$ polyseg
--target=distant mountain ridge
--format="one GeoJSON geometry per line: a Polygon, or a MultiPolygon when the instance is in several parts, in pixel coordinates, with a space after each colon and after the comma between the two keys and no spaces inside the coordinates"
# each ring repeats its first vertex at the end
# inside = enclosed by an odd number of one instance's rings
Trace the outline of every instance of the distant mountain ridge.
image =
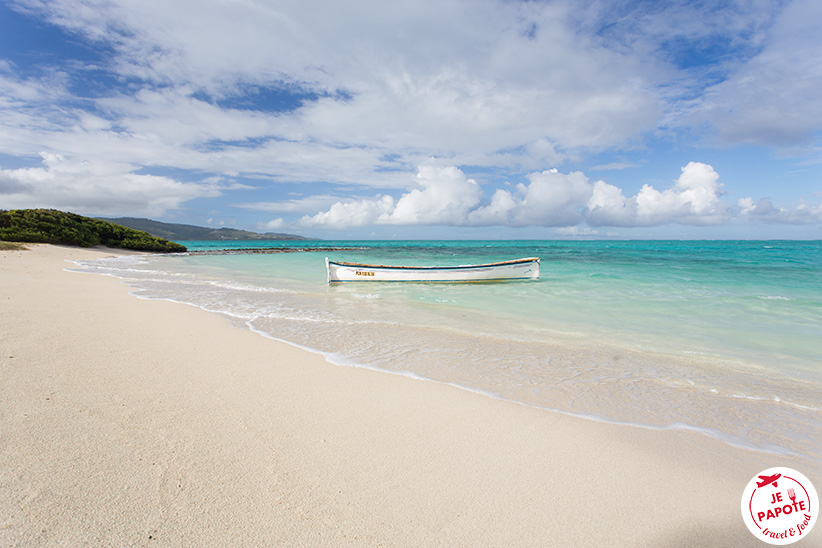
{"type": "Polygon", "coordinates": [[[186,240],[198,241],[209,240],[307,240],[312,239],[303,236],[281,233],[258,233],[232,228],[221,228],[217,229],[186,224],[166,223],[143,218],[121,217],[119,218],[105,218],[104,220],[130,228],[143,231],[155,236],[175,241],[186,240]]]}

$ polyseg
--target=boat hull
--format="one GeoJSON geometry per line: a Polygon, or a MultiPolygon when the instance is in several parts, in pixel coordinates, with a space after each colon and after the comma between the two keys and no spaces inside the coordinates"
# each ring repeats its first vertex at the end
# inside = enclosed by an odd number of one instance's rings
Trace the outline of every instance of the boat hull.
{"type": "Polygon", "coordinates": [[[488,282],[535,279],[539,278],[539,258],[528,258],[487,264],[446,267],[430,266],[392,266],[337,262],[326,259],[328,283],[355,282],[417,282],[440,283],[475,282],[488,282]]]}

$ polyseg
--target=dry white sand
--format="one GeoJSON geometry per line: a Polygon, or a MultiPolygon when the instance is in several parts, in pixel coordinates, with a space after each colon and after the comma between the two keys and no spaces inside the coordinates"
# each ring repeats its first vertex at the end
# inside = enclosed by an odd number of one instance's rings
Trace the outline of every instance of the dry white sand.
{"type": "MultiPolygon", "coordinates": [[[[68,259],[96,258],[119,252],[36,245],[28,251],[0,251],[0,546],[380,546],[766,546],[750,534],[741,520],[740,501],[745,484],[759,471],[774,466],[791,466],[820,484],[819,464],[734,448],[694,433],[650,430],[592,422],[485,397],[449,386],[374,371],[330,365],[319,356],[229,325],[225,319],[181,304],[136,299],[119,279],[65,271],[68,259]]],[[[821,546],[822,532],[813,530],[798,546],[821,546]]]]}

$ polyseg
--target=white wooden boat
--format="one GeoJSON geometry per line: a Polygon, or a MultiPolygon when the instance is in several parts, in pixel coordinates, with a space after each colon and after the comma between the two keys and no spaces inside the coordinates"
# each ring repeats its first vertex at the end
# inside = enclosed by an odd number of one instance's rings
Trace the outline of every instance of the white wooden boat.
{"type": "Polygon", "coordinates": [[[326,257],[327,275],[328,283],[347,282],[388,282],[392,281],[401,282],[484,282],[533,279],[539,278],[540,258],[532,257],[520,259],[486,264],[450,266],[392,266],[352,263],[331,261],[326,257]]]}

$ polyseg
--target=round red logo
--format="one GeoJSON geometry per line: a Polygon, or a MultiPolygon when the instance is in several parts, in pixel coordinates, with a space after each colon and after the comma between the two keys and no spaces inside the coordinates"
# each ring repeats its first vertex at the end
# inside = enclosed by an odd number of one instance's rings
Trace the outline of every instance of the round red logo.
{"type": "Polygon", "coordinates": [[[743,519],[751,532],[759,539],[770,544],[779,545],[790,544],[804,538],[811,530],[819,514],[819,500],[815,489],[806,476],[792,469],[783,467],[776,467],[762,471],[749,482],[742,495],[741,508],[743,519]]]}

